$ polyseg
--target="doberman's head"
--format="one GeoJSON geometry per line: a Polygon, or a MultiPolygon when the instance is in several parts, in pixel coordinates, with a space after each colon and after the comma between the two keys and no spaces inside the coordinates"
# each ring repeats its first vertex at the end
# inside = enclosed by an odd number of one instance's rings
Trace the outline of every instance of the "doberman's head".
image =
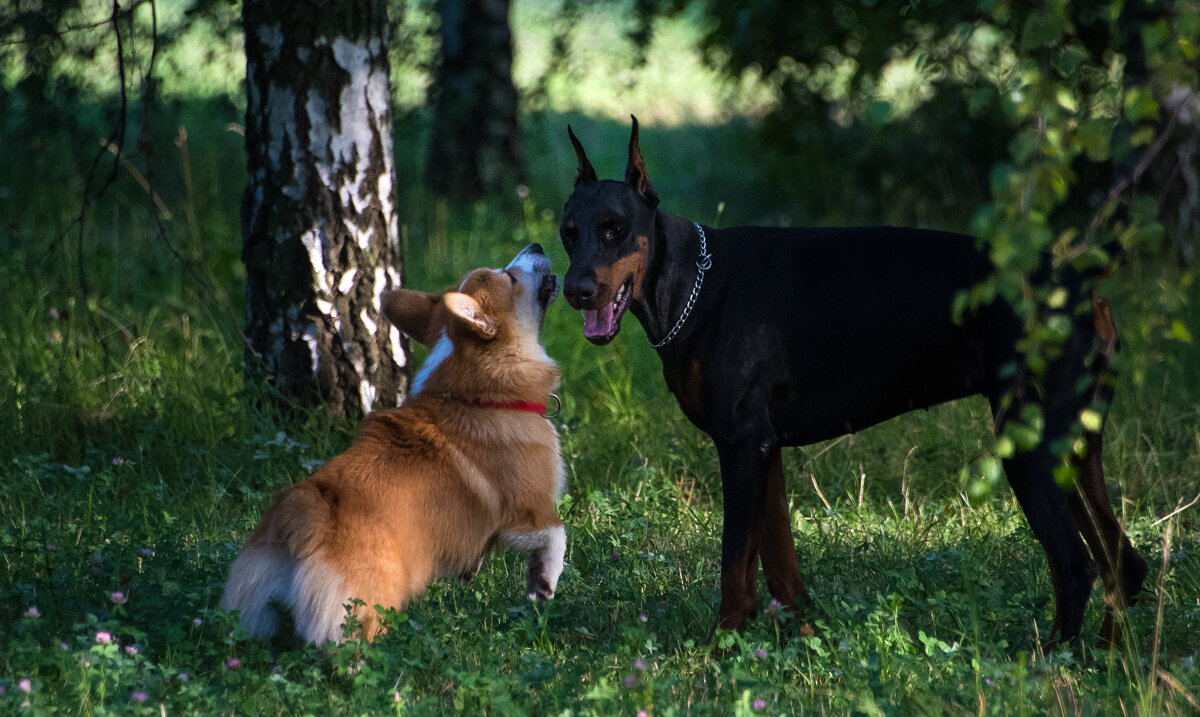
{"type": "Polygon", "coordinates": [[[621,319],[632,300],[641,299],[651,244],[654,240],[658,199],[648,179],[638,143],[638,122],[633,117],[625,180],[599,180],[581,144],[568,125],[568,133],[578,158],[578,171],[573,190],[564,207],[560,235],[570,260],[570,266],[565,277],[564,296],[572,307],[584,311],[584,336],[596,345],[608,344],[619,333],[621,319]]]}

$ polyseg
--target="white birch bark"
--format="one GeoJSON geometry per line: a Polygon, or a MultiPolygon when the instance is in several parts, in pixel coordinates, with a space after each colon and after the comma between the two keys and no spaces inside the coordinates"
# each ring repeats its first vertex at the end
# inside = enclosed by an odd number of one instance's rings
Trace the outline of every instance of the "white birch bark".
{"type": "Polygon", "coordinates": [[[386,1],[376,0],[330,3],[317,0],[247,0],[243,7],[247,61],[247,153],[251,179],[243,201],[244,258],[247,271],[247,334],[257,355],[249,355],[249,363],[272,382],[286,401],[306,404],[318,396],[337,414],[359,415],[378,407],[397,406],[407,386],[405,346],[399,333],[378,315],[378,296],[401,285],[401,261],[393,190],[395,182],[388,85],[386,1]]]}

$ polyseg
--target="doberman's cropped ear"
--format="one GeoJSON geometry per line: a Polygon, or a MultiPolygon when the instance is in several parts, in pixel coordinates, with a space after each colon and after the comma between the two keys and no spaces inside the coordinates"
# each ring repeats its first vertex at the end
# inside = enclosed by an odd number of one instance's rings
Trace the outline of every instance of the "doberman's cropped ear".
{"type": "Polygon", "coordinates": [[[435,314],[441,300],[441,296],[419,291],[404,289],[397,289],[384,294],[381,300],[382,312],[389,321],[403,332],[424,345],[432,345],[440,336],[443,326],[435,314]]]}
{"type": "Polygon", "coordinates": [[[444,298],[446,306],[452,315],[464,326],[478,337],[486,340],[494,338],[497,332],[496,321],[484,311],[482,307],[474,298],[469,295],[456,292],[448,292],[444,298]]]}
{"type": "Polygon", "coordinates": [[[638,122],[635,116],[631,115],[632,125],[625,182],[634,189],[637,193],[650,208],[655,208],[659,201],[656,193],[653,189],[647,175],[643,158],[640,151],[638,122]]]}
{"type": "Polygon", "coordinates": [[[568,134],[576,154],[578,162],[578,170],[574,185],[576,187],[597,181],[597,175],[587,156],[580,142],[573,132],[572,128],[568,124],[568,134]]]}

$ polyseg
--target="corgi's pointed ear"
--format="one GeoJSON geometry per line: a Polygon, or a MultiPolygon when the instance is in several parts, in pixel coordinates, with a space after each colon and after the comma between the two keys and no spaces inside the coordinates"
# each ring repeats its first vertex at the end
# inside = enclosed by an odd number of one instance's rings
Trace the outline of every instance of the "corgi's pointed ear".
{"type": "Polygon", "coordinates": [[[444,297],[445,304],[450,313],[466,327],[479,337],[485,339],[495,338],[497,328],[495,320],[486,314],[479,302],[469,295],[456,292],[448,292],[444,297]]]}
{"type": "Polygon", "coordinates": [[[444,327],[435,315],[435,309],[440,305],[441,296],[408,289],[397,289],[384,294],[381,300],[382,312],[389,321],[403,332],[424,345],[431,345],[438,340],[444,327]]]}

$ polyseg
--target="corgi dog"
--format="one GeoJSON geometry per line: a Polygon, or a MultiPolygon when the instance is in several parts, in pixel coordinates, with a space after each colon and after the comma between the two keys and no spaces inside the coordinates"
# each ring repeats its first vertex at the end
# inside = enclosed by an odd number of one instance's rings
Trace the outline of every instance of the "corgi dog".
{"type": "Polygon", "coordinates": [[[509,546],[529,554],[527,593],[531,599],[552,599],[562,569],[566,543],[564,528],[555,511],[566,482],[556,429],[545,415],[547,401],[560,380],[557,366],[539,340],[545,312],[559,288],[542,248],[534,244],[521,251],[505,269],[478,269],[466,275],[456,290],[440,295],[400,288],[382,296],[382,313],[398,328],[432,350],[414,381],[409,399],[399,408],[372,412],[364,419],[355,442],[308,479],[283,490],[268,509],[231,568],[220,606],[240,613],[241,624],[254,638],[269,639],[280,630],[279,607],[290,609],[297,636],[315,643],[344,640],[343,623],[349,609],[360,626],[354,636],[372,640],[381,629],[375,605],[399,609],[439,577],[455,575],[470,581],[494,545],[509,546]]]}

